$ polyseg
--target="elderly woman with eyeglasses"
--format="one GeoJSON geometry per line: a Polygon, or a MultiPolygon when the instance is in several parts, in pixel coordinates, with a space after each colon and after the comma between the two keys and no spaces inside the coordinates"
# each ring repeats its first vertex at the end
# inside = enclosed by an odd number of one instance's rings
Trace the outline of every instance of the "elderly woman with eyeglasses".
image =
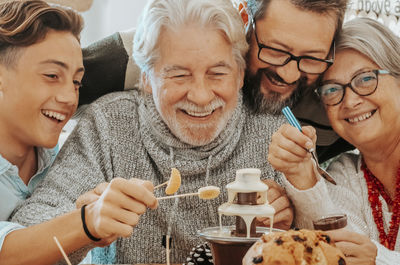
{"type": "Polygon", "coordinates": [[[296,225],[303,228],[312,228],[312,220],[335,213],[345,213],[349,219],[346,229],[332,230],[329,234],[346,256],[347,264],[400,264],[400,241],[399,236],[400,210],[400,39],[378,22],[367,18],[359,18],[346,23],[336,43],[336,55],[334,64],[323,75],[316,91],[325,107],[326,113],[335,132],[357,148],[360,153],[345,153],[336,158],[327,169],[338,185],[326,182],[319,174],[308,150],[314,147],[316,139],[315,128],[308,126],[302,127],[302,132],[288,124],[282,126],[274,135],[270,146],[268,159],[274,168],[284,173],[286,177],[286,190],[295,207],[296,225]]]}

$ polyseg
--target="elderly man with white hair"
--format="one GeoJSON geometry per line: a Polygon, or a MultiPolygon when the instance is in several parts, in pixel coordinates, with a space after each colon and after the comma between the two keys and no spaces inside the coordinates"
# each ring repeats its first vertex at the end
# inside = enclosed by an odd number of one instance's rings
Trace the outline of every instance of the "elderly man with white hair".
{"type": "MultiPolygon", "coordinates": [[[[234,179],[236,169],[251,167],[260,168],[263,177],[280,182],[280,176],[266,161],[270,137],[284,121],[280,116],[254,115],[242,103],[242,89],[245,64],[244,57],[248,49],[242,20],[229,0],[150,0],[146,7],[134,39],[133,55],[141,70],[140,89],[109,94],[90,105],[65,144],[42,186],[15,214],[13,220],[26,225],[37,223],[74,208],[74,203],[80,194],[93,188],[101,182],[113,182],[135,177],[151,181],[155,186],[169,179],[171,168],[175,167],[180,170],[182,177],[181,193],[193,192],[202,186],[214,185],[222,188],[223,194],[213,201],[203,201],[193,197],[159,201],[158,209],[144,213],[131,236],[117,239],[116,263],[165,263],[165,250],[162,244],[162,238],[169,234],[173,240],[171,259],[174,263],[182,262],[192,247],[200,242],[195,233],[200,228],[218,225],[217,207],[228,199],[223,187],[234,179]]],[[[277,189],[272,189],[270,200],[276,211],[275,221],[291,225],[293,215],[287,198],[277,189]]],[[[129,225],[132,215],[129,208],[126,213],[116,217],[122,229],[132,232],[133,228],[129,225]]],[[[88,232],[95,238],[109,237],[113,234],[98,233],[97,227],[88,225],[88,232]]],[[[86,208],[87,212],[99,210],[91,202],[86,208]]],[[[111,194],[101,195],[98,200],[110,200],[111,194]]],[[[156,197],[162,196],[164,191],[157,189],[155,193],[156,197]]]]}

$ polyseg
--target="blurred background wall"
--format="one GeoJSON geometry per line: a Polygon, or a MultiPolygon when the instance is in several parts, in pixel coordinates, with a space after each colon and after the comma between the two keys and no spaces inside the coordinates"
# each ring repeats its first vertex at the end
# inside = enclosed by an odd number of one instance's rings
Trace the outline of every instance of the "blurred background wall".
{"type": "MultiPolygon", "coordinates": [[[[90,44],[117,31],[122,31],[131,28],[136,27],[138,19],[147,1],[148,0],[46,0],[50,2],[69,6],[81,12],[85,20],[85,27],[82,33],[82,46],[85,47],[90,44]]],[[[394,33],[400,36],[400,0],[349,0],[348,10],[346,14],[345,21],[356,17],[369,17],[377,20],[389,27],[394,33]]],[[[247,0],[230,0],[236,5],[241,2],[245,2],[247,0]]],[[[2,2],[7,0],[0,0],[2,2]]]]}
{"type": "Polygon", "coordinates": [[[400,0],[350,0],[348,9],[345,20],[349,20],[358,17],[369,17],[375,19],[379,21],[390,28],[397,36],[400,36],[400,0]]]}
{"type": "Polygon", "coordinates": [[[81,13],[85,20],[85,27],[82,33],[81,40],[82,46],[84,47],[96,41],[117,31],[125,30],[136,26],[139,17],[147,1],[148,0],[94,0],[89,10],[81,13]]]}

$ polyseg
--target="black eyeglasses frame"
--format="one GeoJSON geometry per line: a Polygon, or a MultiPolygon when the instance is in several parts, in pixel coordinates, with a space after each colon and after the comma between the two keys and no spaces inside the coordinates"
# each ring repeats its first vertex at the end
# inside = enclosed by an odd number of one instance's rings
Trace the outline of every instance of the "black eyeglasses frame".
{"type": "MultiPolygon", "coordinates": [[[[324,102],[323,102],[321,94],[321,86],[316,88],[314,91],[323,103],[324,104],[328,106],[334,106],[340,104],[343,100],[346,92],[346,88],[348,87],[355,93],[360,96],[368,96],[374,93],[375,93],[376,90],[378,86],[379,81],[379,77],[378,76],[382,74],[389,74],[391,73],[387,70],[379,69],[373,69],[375,70],[370,70],[361,72],[352,77],[349,83],[345,84],[336,83],[332,83],[332,84],[339,85],[343,88],[343,92],[341,97],[339,101],[336,103],[332,104],[328,104],[324,102]],[[351,83],[352,83],[355,78],[362,74],[369,73],[369,72],[373,72],[376,76],[376,84],[374,89],[370,92],[365,94],[361,94],[357,91],[354,88],[351,83]]],[[[322,84],[325,85],[327,84],[322,84]]]]}
{"type": "Polygon", "coordinates": [[[283,66],[287,64],[291,61],[293,60],[297,62],[297,67],[300,72],[308,74],[313,74],[318,75],[323,73],[333,64],[335,56],[335,41],[333,41],[330,49],[331,51],[333,50],[331,59],[322,59],[311,56],[296,56],[291,53],[287,51],[272,47],[271,47],[259,42],[258,36],[256,30],[256,26],[255,21],[256,20],[252,19],[252,25],[258,47],[259,48],[258,53],[258,59],[264,63],[269,64],[273,66],[283,66]],[[268,49],[286,54],[289,56],[282,64],[274,64],[266,61],[260,58],[260,53],[263,48],[268,49]],[[300,67],[300,61],[303,59],[308,59],[326,63],[327,65],[326,69],[321,72],[315,73],[303,71],[300,67]]]}

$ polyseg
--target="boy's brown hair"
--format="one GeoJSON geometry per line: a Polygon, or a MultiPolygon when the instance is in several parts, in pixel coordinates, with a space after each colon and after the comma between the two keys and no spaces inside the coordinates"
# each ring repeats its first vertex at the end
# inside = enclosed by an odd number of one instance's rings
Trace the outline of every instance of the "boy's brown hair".
{"type": "Polygon", "coordinates": [[[38,0],[31,0],[27,1],[10,1],[0,4],[0,64],[8,67],[12,67],[17,59],[20,49],[39,42],[44,39],[46,35],[50,30],[71,32],[79,41],[81,31],[83,27],[83,20],[81,16],[71,9],[58,6],[51,6],[46,2],[38,0]]]}

